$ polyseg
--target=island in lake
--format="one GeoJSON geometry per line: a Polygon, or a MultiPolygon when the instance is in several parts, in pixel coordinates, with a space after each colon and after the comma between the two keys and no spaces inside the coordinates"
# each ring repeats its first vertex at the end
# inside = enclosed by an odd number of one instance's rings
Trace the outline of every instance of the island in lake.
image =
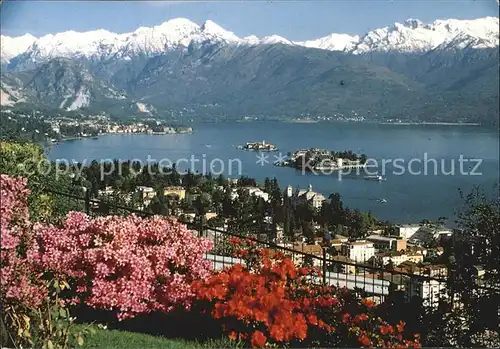
{"type": "Polygon", "coordinates": [[[367,156],[364,154],[358,155],[349,150],[350,151],[340,151],[340,152],[323,149],[313,148],[309,149],[299,149],[290,154],[289,152],[290,160],[275,163],[276,166],[291,167],[299,170],[314,171],[336,171],[345,169],[362,168],[366,168],[367,156]]]}
{"type": "Polygon", "coordinates": [[[238,146],[238,149],[244,150],[265,151],[277,151],[278,149],[275,145],[271,143],[267,143],[264,141],[260,142],[249,142],[244,145],[242,145],[238,146]]]}

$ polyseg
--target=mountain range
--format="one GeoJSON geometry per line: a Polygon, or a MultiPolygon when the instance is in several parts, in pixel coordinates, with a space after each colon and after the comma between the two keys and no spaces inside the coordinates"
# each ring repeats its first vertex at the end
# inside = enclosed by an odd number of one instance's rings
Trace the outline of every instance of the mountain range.
{"type": "Polygon", "coordinates": [[[68,110],[106,111],[118,115],[152,113],[165,116],[231,119],[249,115],[289,118],[303,114],[316,115],[361,115],[373,120],[394,118],[433,121],[471,121],[485,123],[496,122],[498,113],[498,70],[499,22],[497,16],[472,20],[439,20],[426,24],[414,19],[371,31],[361,36],[334,33],[322,38],[298,42],[275,35],[261,38],[254,36],[240,38],[210,20],[200,25],[183,18],[173,19],[155,27],[142,27],[131,33],[118,34],[103,30],[78,33],[73,31],[47,35],[37,38],[28,34],[18,37],[1,36],[1,89],[2,105],[33,104],[68,110]]]}

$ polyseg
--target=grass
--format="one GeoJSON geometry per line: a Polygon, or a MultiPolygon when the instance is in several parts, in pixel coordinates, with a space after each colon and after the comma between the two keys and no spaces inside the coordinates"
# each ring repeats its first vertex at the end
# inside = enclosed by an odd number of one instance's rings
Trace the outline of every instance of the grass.
{"type": "MultiPolygon", "coordinates": [[[[164,337],[132,332],[119,330],[104,329],[93,326],[95,330],[95,334],[86,336],[82,347],[78,347],[84,349],[136,349],[155,349],[159,348],[164,349],[179,349],[226,348],[235,348],[239,346],[234,343],[226,339],[208,341],[204,342],[188,341],[181,339],[170,339],[164,337]]],[[[79,331],[88,325],[75,325],[74,331],[79,331]]],[[[70,345],[75,348],[78,346],[70,345]]]]}

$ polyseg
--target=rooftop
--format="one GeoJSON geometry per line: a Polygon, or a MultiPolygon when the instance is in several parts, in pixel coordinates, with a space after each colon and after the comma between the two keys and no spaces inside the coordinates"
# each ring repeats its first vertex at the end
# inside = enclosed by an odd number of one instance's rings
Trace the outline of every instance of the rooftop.
{"type": "Polygon", "coordinates": [[[322,254],[323,249],[322,248],[320,245],[312,244],[310,245],[302,243],[296,243],[298,244],[294,244],[293,249],[296,251],[305,252],[303,253],[319,254],[317,253],[322,254]]]}
{"type": "Polygon", "coordinates": [[[419,224],[398,224],[394,226],[397,226],[395,227],[408,228],[418,228],[422,226],[419,224]]]}
{"type": "Polygon", "coordinates": [[[388,237],[376,235],[371,235],[366,238],[368,240],[386,241],[402,240],[398,237],[388,237]]]}
{"type": "Polygon", "coordinates": [[[363,240],[359,240],[357,241],[347,242],[348,245],[372,245],[374,244],[368,241],[363,240]]]}

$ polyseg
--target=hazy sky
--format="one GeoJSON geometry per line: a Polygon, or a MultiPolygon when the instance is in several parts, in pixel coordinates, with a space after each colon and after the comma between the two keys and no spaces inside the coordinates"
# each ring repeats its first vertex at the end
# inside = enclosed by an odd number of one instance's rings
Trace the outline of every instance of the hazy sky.
{"type": "Polygon", "coordinates": [[[210,19],[241,37],[253,34],[260,36],[276,34],[295,40],[311,39],[327,35],[333,32],[355,34],[362,34],[371,29],[386,26],[397,21],[401,22],[409,18],[417,18],[425,22],[430,22],[439,18],[444,19],[448,18],[471,19],[488,16],[498,16],[498,0],[331,0],[315,1],[311,0],[301,1],[223,1],[116,1],[112,2],[88,1],[28,1],[8,0],[1,5],[1,24],[2,34],[14,36],[30,33],[36,36],[69,30],[84,31],[104,28],[108,30],[121,33],[132,31],[141,26],[154,26],[173,18],[185,17],[199,24],[210,19]]]}

